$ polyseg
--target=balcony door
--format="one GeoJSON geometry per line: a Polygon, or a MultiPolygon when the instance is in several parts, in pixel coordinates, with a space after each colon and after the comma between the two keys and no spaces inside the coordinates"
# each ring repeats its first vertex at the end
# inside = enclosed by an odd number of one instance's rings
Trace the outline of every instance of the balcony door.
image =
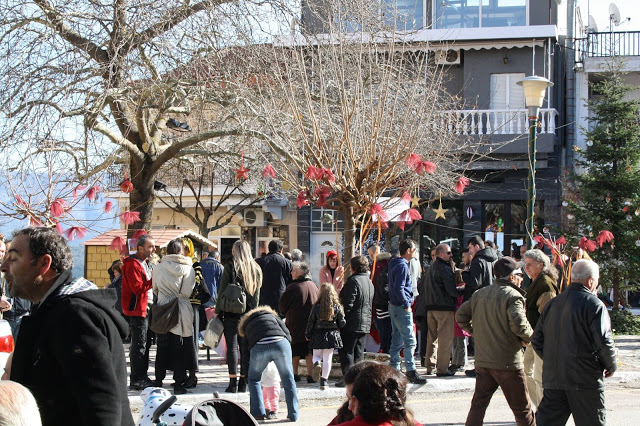
{"type": "Polygon", "coordinates": [[[525,78],[525,73],[496,73],[491,75],[490,80],[490,109],[494,110],[488,115],[489,127],[493,132],[513,134],[522,131],[524,125],[522,122],[522,115],[516,112],[525,108],[525,101],[523,88],[515,83],[525,78]]]}

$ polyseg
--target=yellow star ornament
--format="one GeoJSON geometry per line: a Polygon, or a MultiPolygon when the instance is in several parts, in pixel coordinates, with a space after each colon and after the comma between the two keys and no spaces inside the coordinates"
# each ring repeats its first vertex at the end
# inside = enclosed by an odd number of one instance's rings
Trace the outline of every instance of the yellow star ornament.
{"type": "Polygon", "coordinates": [[[446,219],[445,217],[445,213],[449,210],[442,207],[442,203],[440,200],[439,207],[436,209],[432,209],[436,214],[435,220],[436,218],[436,220],[441,217],[441,218],[446,219]]]}
{"type": "Polygon", "coordinates": [[[416,195],[414,195],[411,200],[411,207],[415,207],[419,206],[420,201],[420,197],[419,197],[416,195]]]}

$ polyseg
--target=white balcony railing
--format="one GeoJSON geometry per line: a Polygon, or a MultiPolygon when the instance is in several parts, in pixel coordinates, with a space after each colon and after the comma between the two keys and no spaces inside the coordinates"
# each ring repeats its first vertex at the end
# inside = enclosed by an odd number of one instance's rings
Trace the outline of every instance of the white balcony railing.
{"type": "MultiPolygon", "coordinates": [[[[445,129],[451,134],[464,135],[480,135],[501,134],[505,135],[524,134],[528,132],[528,110],[450,110],[441,112],[439,120],[438,119],[433,123],[434,128],[445,129]]],[[[558,113],[555,109],[549,108],[540,110],[538,125],[538,133],[546,134],[544,133],[554,134],[556,127],[556,117],[558,113]]]]}

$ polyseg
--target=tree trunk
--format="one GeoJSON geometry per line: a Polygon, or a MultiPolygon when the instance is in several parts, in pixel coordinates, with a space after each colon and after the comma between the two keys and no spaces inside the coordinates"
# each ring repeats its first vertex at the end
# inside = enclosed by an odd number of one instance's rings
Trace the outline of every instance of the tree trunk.
{"type": "Polygon", "coordinates": [[[352,207],[348,205],[343,205],[339,211],[343,214],[344,220],[344,245],[343,256],[346,270],[350,260],[354,255],[355,238],[356,234],[355,229],[355,224],[357,219],[354,215],[354,211],[352,207]]]}
{"type": "Polygon", "coordinates": [[[127,237],[130,238],[136,230],[143,229],[150,231],[153,214],[153,205],[155,200],[154,183],[155,174],[151,173],[150,163],[146,162],[142,163],[132,160],[130,164],[131,181],[135,189],[130,194],[130,211],[136,211],[140,213],[140,221],[128,226],[128,230],[127,237]]]}

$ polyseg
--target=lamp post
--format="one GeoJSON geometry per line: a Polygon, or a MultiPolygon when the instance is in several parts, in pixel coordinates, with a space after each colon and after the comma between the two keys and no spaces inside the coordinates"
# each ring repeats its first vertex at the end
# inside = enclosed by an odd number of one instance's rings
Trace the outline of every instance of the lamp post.
{"type": "Polygon", "coordinates": [[[546,89],[554,85],[550,81],[543,77],[535,76],[530,76],[516,83],[524,88],[525,102],[528,109],[529,121],[529,138],[528,143],[529,163],[528,186],[527,215],[526,227],[527,233],[527,246],[529,249],[533,248],[533,241],[532,237],[534,229],[534,213],[536,193],[535,181],[536,165],[536,155],[537,151],[536,144],[536,134],[539,110],[543,103],[546,89]]]}

